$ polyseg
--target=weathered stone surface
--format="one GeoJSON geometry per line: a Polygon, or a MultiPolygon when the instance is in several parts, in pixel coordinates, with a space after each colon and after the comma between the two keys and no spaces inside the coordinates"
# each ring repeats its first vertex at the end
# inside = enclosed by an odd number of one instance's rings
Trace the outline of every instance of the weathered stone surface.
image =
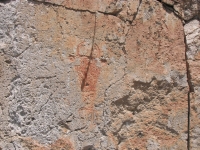
{"type": "Polygon", "coordinates": [[[135,16],[137,12],[137,10],[141,2],[140,0],[133,0],[135,1],[129,0],[74,0],[70,1],[64,0],[34,0],[37,1],[48,3],[50,3],[63,6],[70,9],[84,11],[96,12],[100,12],[117,16],[123,20],[126,21],[132,21],[135,16]]]}
{"type": "Polygon", "coordinates": [[[199,41],[200,37],[200,25],[198,20],[192,20],[192,21],[185,25],[184,28],[185,33],[186,37],[187,45],[188,49],[187,50],[187,54],[186,52],[188,60],[192,60],[191,62],[196,60],[197,62],[200,58],[200,53],[199,55],[200,49],[200,45],[199,41]]]}
{"type": "MultiPolygon", "coordinates": [[[[174,14],[173,10],[167,8],[161,3],[166,3],[174,7],[182,2],[167,1],[127,0],[76,0],[72,1],[56,0],[37,0],[31,1],[17,0],[0,4],[0,11],[0,78],[1,82],[0,103],[0,149],[7,150],[55,150],[59,149],[74,150],[87,150],[91,149],[106,150],[125,150],[132,149],[163,150],[167,149],[174,150],[186,150],[188,145],[187,138],[191,133],[191,147],[198,149],[199,124],[198,115],[198,92],[199,80],[198,69],[199,31],[198,20],[191,21],[183,27],[182,20],[174,14]],[[191,102],[191,124],[190,134],[188,128],[188,95],[190,82],[187,73],[185,53],[186,49],[184,38],[184,30],[188,47],[187,54],[189,69],[191,77],[191,84],[196,87],[191,102]]],[[[191,17],[197,16],[192,12],[191,17]]],[[[185,10],[185,6],[180,8],[185,10]]]]}
{"type": "Polygon", "coordinates": [[[174,13],[176,14],[183,19],[187,21],[187,20],[191,20],[193,18],[199,18],[200,16],[200,4],[199,0],[162,0],[162,2],[168,5],[174,9],[174,13]]]}
{"type": "Polygon", "coordinates": [[[168,5],[173,6],[175,3],[175,1],[171,0],[162,0],[162,2],[168,5]]]}
{"type": "Polygon", "coordinates": [[[125,46],[127,62],[126,75],[121,82],[127,83],[126,87],[127,87],[128,94],[121,96],[111,103],[112,122],[109,128],[113,133],[113,137],[118,136],[115,140],[119,145],[119,149],[186,149],[187,129],[187,91],[188,91],[186,78],[185,63],[183,60],[185,55],[184,48],[185,50],[183,28],[181,28],[181,21],[171,13],[165,11],[160,3],[155,1],[142,1],[138,14],[127,34],[125,46]]]}
{"type": "Polygon", "coordinates": [[[178,14],[179,15],[185,20],[189,20],[193,18],[199,18],[200,16],[200,4],[199,0],[179,0],[178,3],[175,3],[174,8],[175,10],[178,14]]]}
{"type": "Polygon", "coordinates": [[[200,137],[200,104],[199,100],[200,94],[200,76],[199,78],[200,70],[199,58],[200,46],[200,22],[197,20],[193,20],[184,26],[184,30],[186,35],[187,49],[187,56],[188,66],[190,78],[191,85],[190,86],[191,91],[190,96],[190,145],[191,149],[197,150],[200,146],[200,141],[199,143],[200,137]]]}

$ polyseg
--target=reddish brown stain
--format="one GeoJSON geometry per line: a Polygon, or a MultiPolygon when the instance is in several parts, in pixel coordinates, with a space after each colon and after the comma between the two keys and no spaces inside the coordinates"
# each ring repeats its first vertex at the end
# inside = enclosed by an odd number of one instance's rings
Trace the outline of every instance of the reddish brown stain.
{"type": "Polygon", "coordinates": [[[30,138],[22,138],[22,139],[24,146],[31,150],[75,150],[75,149],[72,142],[71,143],[70,139],[62,137],[60,138],[51,144],[49,145],[43,145],[34,140],[30,138]]]}
{"type": "Polygon", "coordinates": [[[82,92],[89,92],[91,91],[96,92],[96,86],[100,72],[100,68],[96,66],[96,61],[93,59],[90,60],[89,58],[85,57],[81,57],[81,59],[80,66],[77,66],[76,69],[78,73],[79,77],[79,79],[81,82],[81,88],[82,92]]]}
{"type": "Polygon", "coordinates": [[[85,43],[83,42],[78,45],[77,50],[76,58],[74,59],[79,59],[80,63],[81,64],[75,67],[75,68],[78,74],[79,79],[80,83],[80,87],[82,92],[82,99],[85,105],[84,107],[79,110],[80,115],[84,117],[85,120],[91,121],[95,119],[96,114],[94,108],[94,103],[96,96],[97,88],[97,84],[100,73],[100,68],[97,64],[97,59],[100,58],[100,54],[101,52],[98,46],[95,44],[90,51],[90,55],[88,56],[83,54],[79,54],[81,53],[81,50],[86,50],[85,43]]]}
{"type": "Polygon", "coordinates": [[[81,91],[84,92],[89,92],[91,91],[96,92],[96,86],[100,73],[100,69],[97,65],[97,60],[95,59],[100,57],[100,50],[97,45],[94,45],[94,46],[91,53],[90,52],[90,56],[80,55],[80,50],[81,46],[83,49],[84,43],[80,43],[77,49],[77,54],[78,55],[75,57],[80,59],[80,65],[76,67],[81,85],[81,91]]]}
{"type": "Polygon", "coordinates": [[[74,150],[74,149],[73,145],[69,139],[62,138],[60,139],[59,139],[52,144],[51,146],[51,150],[74,150]]]}

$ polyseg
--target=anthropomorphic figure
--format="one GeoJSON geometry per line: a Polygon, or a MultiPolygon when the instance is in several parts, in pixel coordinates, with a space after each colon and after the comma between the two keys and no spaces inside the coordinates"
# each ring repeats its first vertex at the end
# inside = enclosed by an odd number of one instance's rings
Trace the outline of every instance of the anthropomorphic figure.
{"type": "Polygon", "coordinates": [[[82,95],[82,99],[84,103],[84,107],[82,107],[79,111],[81,116],[83,116],[86,121],[92,123],[90,124],[94,124],[94,120],[96,116],[95,110],[94,107],[94,102],[96,98],[96,96],[97,88],[96,88],[98,80],[100,73],[100,68],[97,64],[97,62],[100,58],[100,50],[96,44],[95,43],[91,49],[92,50],[86,49],[86,44],[87,43],[83,42],[79,44],[77,48],[77,52],[75,58],[79,60],[79,65],[75,67],[79,77],[81,91],[82,95]],[[82,52],[80,51],[84,51],[87,53],[85,54],[82,52]]]}

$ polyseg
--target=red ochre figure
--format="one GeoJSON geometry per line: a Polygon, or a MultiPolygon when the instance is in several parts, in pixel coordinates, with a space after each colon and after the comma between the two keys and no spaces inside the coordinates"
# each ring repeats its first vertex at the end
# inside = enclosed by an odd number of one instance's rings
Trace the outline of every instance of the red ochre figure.
{"type": "Polygon", "coordinates": [[[79,112],[84,118],[85,120],[90,121],[93,123],[96,116],[95,113],[96,115],[94,108],[94,103],[96,96],[96,87],[100,73],[100,67],[97,66],[97,58],[100,58],[100,51],[99,47],[95,44],[93,46],[91,50],[90,49],[90,54],[89,56],[83,55],[80,54],[80,49],[86,50],[85,49],[85,42],[83,42],[78,45],[77,50],[76,59],[79,59],[80,61],[80,65],[75,67],[76,70],[78,74],[80,83],[80,87],[82,92],[82,98],[84,102],[85,106],[80,109],[79,112]]]}

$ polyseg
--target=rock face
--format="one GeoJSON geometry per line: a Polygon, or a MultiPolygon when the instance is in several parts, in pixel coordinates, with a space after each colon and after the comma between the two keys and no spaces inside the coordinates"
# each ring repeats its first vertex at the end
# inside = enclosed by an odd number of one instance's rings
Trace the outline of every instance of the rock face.
{"type": "Polygon", "coordinates": [[[184,20],[188,21],[189,20],[196,18],[196,17],[199,18],[200,4],[199,0],[161,0],[163,3],[171,7],[171,9],[173,8],[175,14],[177,15],[184,20]]]}
{"type": "Polygon", "coordinates": [[[200,86],[199,72],[200,66],[199,62],[200,42],[200,23],[199,21],[195,19],[185,25],[184,28],[186,36],[187,46],[187,57],[188,67],[190,75],[190,81],[191,79],[190,86],[190,92],[191,90],[190,97],[190,133],[191,147],[196,150],[197,149],[199,149],[200,145],[200,120],[200,90],[199,92],[200,86]]]}
{"type": "Polygon", "coordinates": [[[1,87],[0,98],[0,149],[5,150],[108,150],[167,150],[185,150],[190,149],[198,150],[200,146],[200,108],[199,57],[200,45],[199,2],[194,0],[189,1],[157,0],[63,0],[18,0],[14,1],[0,1],[0,83],[1,87]]]}

